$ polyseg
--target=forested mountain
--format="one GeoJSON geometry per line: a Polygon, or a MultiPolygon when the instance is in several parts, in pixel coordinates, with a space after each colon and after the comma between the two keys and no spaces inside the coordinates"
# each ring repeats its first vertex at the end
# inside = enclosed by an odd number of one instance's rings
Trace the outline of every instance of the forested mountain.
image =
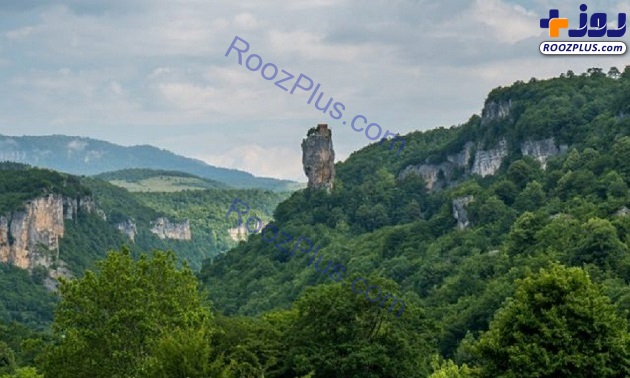
{"type": "Polygon", "coordinates": [[[89,138],[58,135],[46,136],[0,136],[0,161],[11,161],[46,168],[78,175],[92,175],[126,169],[146,168],[160,170],[180,171],[223,183],[235,188],[255,188],[278,191],[288,191],[297,189],[302,186],[292,181],[257,177],[249,173],[233,169],[215,167],[198,160],[180,156],[166,150],[147,145],[126,147],[103,141],[89,138]]]}
{"type": "MultiPolygon", "coordinates": [[[[377,143],[356,152],[337,166],[332,191],[306,189],[294,193],[274,209],[273,221],[228,252],[206,261],[196,278],[190,269],[178,267],[177,254],[159,253],[134,259],[136,253],[125,248],[110,255],[80,279],[62,282],[52,334],[1,333],[0,353],[5,353],[5,371],[32,366],[47,377],[100,377],[123,376],[152,377],[433,377],[630,377],[630,66],[622,73],[594,68],[583,74],[566,73],[554,79],[520,82],[491,91],[480,113],[459,126],[409,134],[400,156],[377,143]]],[[[215,195],[219,196],[214,215],[230,227],[237,227],[239,212],[259,216],[270,210],[269,202],[252,193],[186,191],[173,193],[138,193],[132,197],[139,205],[171,217],[184,214],[192,223],[201,219],[197,208],[215,195]],[[240,210],[226,214],[237,197],[240,210]]],[[[85,184],[97,199],[99,190],[124,190],[101,182],[91,185],[88,179],[85,184]]],[[[105,195],[104,212],[136,205],[116,204],[116,195],[105,195]]]]}
{"type": "MultiPolygon", "coordinates": [[[[34,326],[47,326],[52,318],[53,299],[45,288],[55,286],[51,278],[80,276],[98,260],[104,258],[107,251],[127,245],[134,254],[146,250],[159,249],[176,251],[179,262],[185,262],[197,271],[201,266],[201,262],[229,249],[237,243],[228,232],[232,227],[224,216],[233,197],[240,197],[258,205],[257,215],[267,222],[276,205],[289,195],[253,189],[208,189],[170,193],[135,194],[96,178],[82,178],[45,169],[35,168],[16,163],[0,163],[0,263],[5,263],[0,281],[0,320],[17,321],[34,326]]],[[[201,183],[206,181],[190,176],[201,183]]]]}
{"type": "MultiPolygon", "coordinates": [[[[416,308],[427,316],[426,324],[435,326],[431,348],[458,363],[488,367],[485,376],[510,376],[507,371],[528,371],[517,376],[626,376],[630,351],[626,340],[622,342],[625,353],[617,372],[589,375],[563,365],[564,374],[547,359],[544,345],[539,345],[540,350],[508,349],[509,345],[519,346],[519,334],[529,325],[516,323],[506,298],[515,296],[527,277],[538,285],[531,293],[551,297],[517,305],[546,306],[550,309],[572,300],[556,290],[576,278],[592,292],[613,300],[616,313],[626,321],[630,302],[630,198],[628,188],[630,181],[630,69],[621,76],[593,68],[583,75],[565,74],[551,80],[522,82],[490,92],[481,115],[459,126],[409,134],[400,157],[377,143],[354,153],[347,161],[337,165],[335,187],[331,194],[320,191],[299,191],[277,208],[274,215],[276,228],[298,239],[302,234],[320,246],[318,266],[298,248],[293,257],[257,236],[203,267],[201,277],[217,310],[226,314],[256,315],[276,309],[295,308],[309,291],[308,285],[337,287],[336,279],[319,273],[334,264],[345,266],[344,281],[357,274],[383,277],[396,283],[408,308],[416,308]],[[535,275],[542,268],[561,272],[556,280],[535,275]],[[479,337],[487,349],[474,355],[469,349],[479,337]],[[580,268],[567,270],[554,265],[580,268]]],[[[406,313],[398,320],[391,313],[377,326],[392,330],[402,326],[406,313]]],[[[342,309],[329,307],[320,315],[332,323],[342,309]]],[[[319,374],[327,365],[310,354],[305,357],[319,374]]],[[[563,336],[569,349],[572,338],[582,338],[567,324],[563,336]]],[[[331,329],[349,326],[342,317],[331,329]]],[[[579,316],[572,307],[568,314],[555,316],[579,316]]],[[[331,367],[346,361],[341,356],[331,367]]]]}

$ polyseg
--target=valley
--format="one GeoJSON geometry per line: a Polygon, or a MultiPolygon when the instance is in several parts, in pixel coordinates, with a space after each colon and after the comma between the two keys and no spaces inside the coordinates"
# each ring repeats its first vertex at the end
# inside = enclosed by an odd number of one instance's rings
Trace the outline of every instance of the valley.
{"type": "Polygon", "coordinates": [[[174,171],[168,165],[152,171],[144,167],[86,177],[13,163],[0,164],[0,321],[0,340],[21,368],[35,367],[48,376],[177,376],[183,358],[191,363],[184,368],[188,376],[265,377],[567,377],[622,377],[630,374],[630,189],[630,66],[620,75],[606,74],[600,69],[542,80],[521,81],[491,90],[479,113],[459,125],[409,133],[398,156],[376,141],[335,164],[331,125],[303,131],[303,168],[309,181],[305,189],[278,192],[259,188],[234,188],[226,182],[174,171]],[[274,230],[297,241],[290,250],[269,242],[274,230]],[[304,269],[305,252],[321,254],[315,269],[304,269]],[[403,306],[378,306],[377,289],[403,306]],[[345,281],[328,274],[333,260],[345,281]],[[235,197],[248,207],[235,207],[235,197]],[[322,256],[331,262],[323,269],[322,256]],[[101,352],[109,347],[119,354],[101,352]],[[100,366],[89,365],[97,357],[100,366]]]}

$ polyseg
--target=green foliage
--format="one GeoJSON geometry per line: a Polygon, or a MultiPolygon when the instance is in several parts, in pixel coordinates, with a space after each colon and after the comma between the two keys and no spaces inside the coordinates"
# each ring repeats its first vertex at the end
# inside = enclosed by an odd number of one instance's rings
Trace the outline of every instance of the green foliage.
{"type": "Polygon", "coordinates": [[[78,178],[49,170],[29,167],[22,164],[2,162],[0,165],[0,214],[4,214],[13,211],[22,209],[24,205],[25,201],[33,199],[40,196],[54,193],[63,195],[72,198],[77,198],[91,193],[80,185],[78,178]]]}
{"type": "Polygon", "coordinates": [[[94,177],[104,180],[133,192],[137,191],[146,192],[169,192],[187,190],[220,189],[225,189],[230,188],[226,185],[219,182],[199,177],[188,173],[173,171],[142,169],[128,169],[119,171],[100,174],[94,177]]]}
{"type": "Polygon", "coordinates": [[[612,269],[618,265],[621,259],[628,251],[627,246],[618,239],[617,231],[608,220],[593,218],[584,224],[582,229],[583,233],[575,249],[574,257],[576,265],[584,263],[592,263],[608,270],[612,269]]]}
{"type": "Polygon", "coordinates": [[[469,368],[466,364],[460,367],[456,365],[453,361],[449,360],[444,360],[436,355],[432,360],[431,364],[434,371],[428,378],[465,378],[472,377],[473,370],[469,368]]]}
{"type": "Polygon", "coordinates": [[[164,334],[157,340],[153,349],[153,354],[142,376],[149,378],[196,377],[232,377],[232,370],[221,359],[210,361],[212,349],[208,341],[212,332],[207,324],[203,324],[198,328],[194,329],[188,328],[176,328],[164,334]]]}
{"type": "Polygon", "coordinates": [[[15,370],[16,366],[15,355],[14,351],[4,342],[0,342],[0,373],[11,373],[15,370]]]}
{"type": "Polygon", "coordinates": [[[44,378],[44,376],[40,374],[38,374],[36,369],[31,367],[22,367],[24,368],[20,368],[16,369],[14,373],[10,375],[4,375],[0,376],[0,378],[44,378]]]}
{"type": "MultiPolygon", "coordinates": [[[[155,252],[151,258],[143,254],[137,262],[133,260],[129,250],[124,249],[120,252],[111,252],[104,261],[97,263],[97,272],[87,271],[83,278],[69,281],[63,279],[59,288],[62,300],[55,312],[55,320],[53,327],[57,340],[44,357],[43,364],[46,375],[58,377],[93,377],[136,376],[144,374],[150,367],[166,373],[170,368],[168,364],[155,366],[154,358],[164,354],[173,343],[177,350],[177,340],[166,338],[168,334],[175,335],[179,332],[193,332],[210,320],[210,315],[197,290],[197,280],[188,268],[176,269],[175,258],[172,253],[155,252]]],[[[197,366],[187,366],[180,367],[184,371],[192,371],[197,366]]],[[[190,352],[188,348],[181,353],[190,352]]]]}
{"type": "MultiPolygon", "coordinates": [[[[337,164],[335,188],[330,194],[309,190],[297,192],[278,206],[274,214],[274,225],[297,240],[302,234],[313,241],[325,256],[332,256],[347,269],[346,276],[375,273],[398,282],[404,295],[414,298],[438,328],[433,335],[440,353],[461,367],[464,362],[473,367],[477,358],[461,351],[462,339],[488,330],[490,321],[506,299],[514,294],[516,281],[557,261],[567,265],[583,266],[590,271],[595,282],[607,282],[616,302],[630,308],[626,287],[630,283],[629,216],[614,215],[630,205],[629,180],[630,120],[626,115],[619,116],[612,104],[619,97],[622,78],[608,77],[598,70],[581,76],[570,73],[551,80],[536,80],[493,90],[485,103],[511,104],[509,117],[491,120],[475,116],[461,126],[412,133],[405,136],[406,146],[398,157],[378,142],[352,154],[345,162],[337,164]],[[467,142],[473,142],[475,148],[491,148],[504,138],[511,150],[496,175],[486,177],[458,177],[456,182],[440,191],[428,192],[421,177],[411,174],[400,176],[409,165],[444,163],[449,155],[461,152],[467,142]],[[563,152],[544,163],[520,153],[521,143],[551,138],[563,152]],[[470,227],[459,231],[453,216],[452,200],[469,195],[475,198],[466,208],[470,227]]],[[[225,314],[256,315],[276,309],[287,309],[306,292],[308,286],[324,283],[306,264],[307,257],[298,252],[290,258],[256,236],[216,259],[205,263],[200,275],[216,307],[225,314]]],[[[328,368],[323,361],[309,362],[312,369],[328,368]]],[[[310,361],[311,353],[304,353],[304,361],[310,361]]]]}
{"type": "MultiPolygon", "coordinates": [[[[215,334],[213,341],[233,366],[237,366],[241,376],[295,377],[300,376],[325,377],[333,376],[356,377],[425,377],[428,373],[428,355],[433,350],[430,346],[431,323],[421,310],[412,306],[407,309],[404,318],[393,318],[387,311],[366,301],[362,294],[358,296],[347,287],[336,283],[310,288],[294,303],[292,310],[266,313],[261,319],[243,318],[219,318],[217,322],[220,331],[215,334]]],[[[370,281],[388,289],[392,289],[392,282],[371,276],[370,281]]]]}
{"type": "MultiPolygon", "coordinates": [[[[320,287],[316,290],[309,290],[293,305],[296,313],[287,335],[289,350],[287,361],[293,374],[305,374],[311,371],[316,371],[316,377],[338,376],[351,377],[422,377],[427,375],[429,362],[427,357],[432,350],[429,344],[431,326],[420,309],[411,307],[406,309],[404,317],[399,319],[390,316],[385,309],[374,305],[341,284],[332,284],[320,287]]],[[[386,288],[391,288],[391,282],[370,278],[370,283],[386,288]]]]}
{"type": "Polygon", "coordinates": [[[541,270],[539,274],[526,278],[520,282],[513,299],[509,300],[497,313],[487,332],[483,334],[475,347],[480,359],[483,377],[624,377],[630,374],[630,338],[627,321],[618,315],[610,301],[591,282],[587,273],[578,268],[570,268],[554,265],[547,269],[541,270]]]}
{"type": "MultiPolygon", "coordinates": [[[[99,265],[102,271],[62,285],[62,301],[57,313],[54,342],[39,365],[32,360],[47,344],[46,335],[7,335],[0,338],[15,352],[17,365],[43,367],[48,376],[103,376],[278,377],[435,377],[626,376],[628,372],[628,313],[630,306],[630,218],[626,210],[630,205],[630,118],[624,113],[629,67],[621,74],[593,69],[579,76],[570,72],[556,79],[521,82],[491,91],[486,102],[510,108],[507,117],[472,116],[464,125],[408,134],[400,156],[378,143],[356,152],[337,166],[335,187],[331,193],[306,189],[286,196],[259,191],[217,190],[133,194],[93,178],[83,180],[109,217],[105,222],[93,216],[70,223],[60,253],[77,275],[106,249],[101,246],[121,243],[122,238],[111,222],[133,218],[138,224],[138,235],[129,252],[115,254],[99,265]],[[466,176],[461,168],[440,190],[428,191],[422,178],[414,174],[400,175],[410,164],[442,164],[472,142],[472,151],[494,147],[501,140],[506,140],[510,152],[494,176],[466,176]],[[189,269],[177,277],[174,256],[156,258],[170,266],[163,275],[146,257],[135,263],[131,257],[157,246],[175,250],[182,261],[207,258],[198,276],[219,313],[213,321],[197,297],[189,269]],[[250,205],[250,212],[283,231],[275,242],[266,242],[258,233],[237,244],[222,231],[236,226],[236,213],[225,219],[230,204],[237,196],[250,205]],[[349,289],[351,279],[360,276],[405,300],[406,308],[400,319],[349,289]],[[190,219],[193,242],[161,241],[147,230],[158,215],[174,220],[190,219]],[[552,138],[563,152],[546,160],[522,155],[522,142],[552,138]],[[467,196],[473,199],[464,209],[470,225],[460,230],[453,214],[453,200],[467,196]],[[324,262],[317,269],[302,245],[294,245],[301,236],[312,240],[324,262]],[[345,267],[340,282],[331,283],[330,276],[319,272],[328,261],[345,267]],[[282,246],[295,253],[283,253],[273,244],[293,238],[282,246]]],[[[2,302],[9,320],[23,314],[12,302],[2,302]]],[[[43,276],[37,271],[20,278],[36,286],[43,276]]]]}
{"type": "Polygon", "coordinates": [[[41,328],[52,322],[52,312],[55,298],[26,271],[0,262],[0,321],[8,323],[15,321],[36,328],[41,328]]]}

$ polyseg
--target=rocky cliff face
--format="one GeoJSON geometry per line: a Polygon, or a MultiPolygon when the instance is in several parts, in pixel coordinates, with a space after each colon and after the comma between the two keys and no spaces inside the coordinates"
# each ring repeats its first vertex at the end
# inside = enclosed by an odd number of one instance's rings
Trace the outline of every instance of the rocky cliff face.
{"type": "Polygon", "coordinates": [[[442,189],[448,185],[452,180],[453,174],[455,168],[463,168],[467,169],[468,167],[474,145],[472,142],[467,142],[461,152],[447,156],[447,161],[440,164],[424,164],[406,167],[399,176],[401,179],[410,174],[416,174],[423,178],[426,184],[427,190],[435,190],[442,189]]]}
{"type": "Polygon", "coordinates": [[[522,155],[527,156],[532,156],[540,162],[543,169],[546,167],[546,163],[549,158],[557,155],[566,151],[568,147],[567,145],[562,145],[558,148],[554,138],[548,138],[548,139],[537,141],[526,141],[521,144],[521,151],[522,155]]]}
{"type": "Polygon", "coordinates": [[[481,121],[482,125],[488,124],[492,121],[504,119],[510,117],[512,103],[510,99],[506,101],[501,101],[497,102],[493,101],[486,103],[482,111],[482,117],[481,121]]]}
{"type": "Polygon", "coordinates": [[[488,150],[480,150],[476,152],[472,168],[471,173],[480,175],[483,177],[495,174],[500,167],[504,159],[508,154],[507,141],[503,138],[496,147],[488,150]]]}
{"type": "Polygon", "coordinates": [[[135,236],[137,233],[137,228],[135,222],[131,219],[127,219],[126,221],[119,223],[115,224],[116,228],[124,234],[127,235],[132,242],[135,242],[135,236]]]}
{"type": "Polygon", "coordinates": [[[40,266],[50,269],[54,262],[60,268],[50,272],[53,277],[64,274],[63,262],[58,260],[59,250],[59,239],[63,237],[65,231],[64,220],[76,219],[78,213],[82,211],[89,213],[99,213],[91,197],[68,198],[54,193],[27,201],[25,209],[6,214],[0,215],[0,262],[8,263],[23,269],[31,269],[40,266]]]}
{"type": "Polygon", "coordinates": [[[37,198],[28,202],[25,210],[11,213],[0,216],[0,261],[11,264],[24,269],[31,269],[38,266],[50,267],[58,257],[59,247],[59,238],[64,236],[64,199],[58,195],[51,194],[43,197],[37,198]]]}
{"type": "Polygon", "coordinates": [[[328,128],[327,124],[318,124],[317,128],[310,129],[306,137],[302,142],[302,147],[303,155],[302,160],[304,171],[308,179],[308,187],[316,189],[325,189],[329,192],[333,187],[335,173],[334,162],[334,153],[332,141],[331,132],[328,128]]]}
{"type": "Polygon", "coordinates": [[[400,179],[403,179],[410,174],[414,174],[420,176],[425,182],[427,189],[431,191],[441,189],[445,187],[451,176],[452,169],[451,164],[445,163],[437,165],[428,164],[424,164],[413,166],[409,166],[404,169],[399,176],[400,179]]]}
{"type": "Polygon", "coordinates": [[[247,240],[247,235],[248,233],[244,225],[234,228],[228,229],[228,233],[231,239],[235,241],[242,241],[247,240]]]}
{"type": "Polygon", "coordinates": [[[464,197],[455,198],[452,202],[452,209],[454,218],[456,219],[458,224],[458,228],[462,230],[468,228],[470,224],[466,207],[468,204],[474,201],[474,196],[469,195],[464,197]]]}
{"type": "Polygon", "coordinates": [[[181,223],[174,223],[163,217],[160,217],[153,223],[153,227],[151,228],[151,232],[157,235],[161,239],[187,240],[191,240],[192,236],[189,222],[187,220],[181,223]]]}
{"type": "Polygon", "coordinates": [[[471,160],[474,143],[468,141],[459,153],[447,156],[446,162],[439,164],[424,164],[406,167],[398,177],[403,178],[409,174],[415,174],[419,175],[425,180],[427,189],[432,190],[442,189],[452,183],[452,179],[453,173],[456,168],[463,168],[465,175],[474,174],[478,174],[482,176],[492,175],[498,170],[502,163],[504,158],[508,155],[507,143],[505,140],[501,140],[496,147],[488,150],[476,150],[471,166],[471,160]]]}
{"type": "MultiPolygon", "coordinates": [[[[425,179],[427,190],[439,190],[453,184],[453,172],[458,168],[464,169],[464,175],[477,174],[483,177],[495,174],[501,166],[509,153],[507,140],[501,139],[494,148],[483,150],[477,149],[472,160],[474,143],[468,141],[459,153],[447,156],[446,161],[440,164],[424,164],[408,166],[400,172],[399,180],[410,174],[416,174],[425,179]]],[[[540,161],[544,169],[549,158],[565,152],[569,148],[565,145],[557,146],[553,137],[545,140],[523,142],[519,147],[523,156],[531,156],[540,161]]]]}
{"type": "Polygon", "coordinates": [[[107,218],[105,214],[102,210],[97,208],[95,202],[90,196],[84,196],[79,198],[71,198],[65,197],[63,198],[64,214],[64,219],[71,220],[77,218],[78,211],[84,211],[88,214],[94,214],[98,215],[101,219],[106,220],[107,218]]]}
{"type": "Polygon", "coordinates": [[[616,216],[623,217],[630,216],[630,210],[628,207],[624,206],[622,208],[618,210],[615,214],[616,216]]]}

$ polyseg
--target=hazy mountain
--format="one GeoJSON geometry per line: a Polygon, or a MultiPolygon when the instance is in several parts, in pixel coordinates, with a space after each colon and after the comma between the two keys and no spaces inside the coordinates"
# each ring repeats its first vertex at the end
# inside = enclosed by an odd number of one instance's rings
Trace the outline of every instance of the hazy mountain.
{"type": "Polygon", "coordinates": [[[207,164],[202,161],[178,155],[166,150],[147,145],[126,147],[103,141],[89,138],[58,135],[46,136],[0,136],[0,161],[13,161],[79,175],[93,175],[106,172],[132,168],[144,168],[179,171],[188,173],[227,184],[236,188],[257,188],[277,191],[294,190],[302,186],[292,181],[257,177],[249,173],[233,169],[215,167],[207,164]]]}

